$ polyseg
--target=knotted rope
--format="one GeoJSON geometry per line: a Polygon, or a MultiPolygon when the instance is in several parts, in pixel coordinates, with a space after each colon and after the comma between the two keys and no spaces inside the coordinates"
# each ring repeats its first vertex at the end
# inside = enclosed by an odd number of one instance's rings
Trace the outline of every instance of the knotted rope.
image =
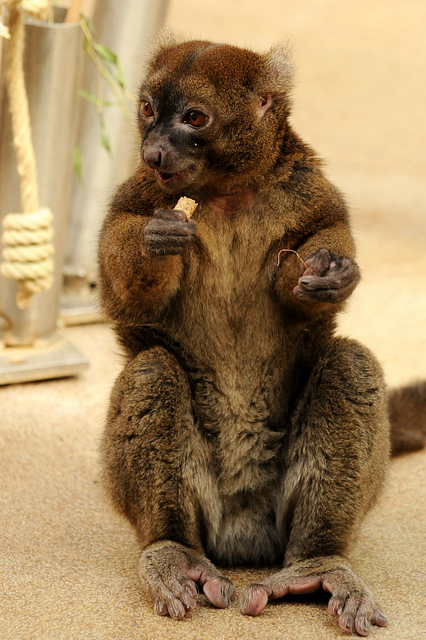
{"type": "Polygon", "coordinates": [[[50,7],[50,0],[0,0],[0,5],[9,8],[9,21],[8,30],[3,24],[0,33],[10,40],[7,53],[6,68],[6,83],[8,94],[14,143],[17,160],[17,168],[20,179],[21,202],[23,213],[10,213],[3,218],[3,261],[0,267],[0,272],[4,277],[17,280],[19,285],[16,301],[17,306],[22,309],[30,304],[33,294],[50,288],[53,282],[53,244],[52,213],[46,208],[40,209],[35,157],[32,141],[28,102],[25,86],[23,63],[24,43],[25,37],[24,12],[29,13],[33,18],[42,19],[46,17],[50,7]]]}

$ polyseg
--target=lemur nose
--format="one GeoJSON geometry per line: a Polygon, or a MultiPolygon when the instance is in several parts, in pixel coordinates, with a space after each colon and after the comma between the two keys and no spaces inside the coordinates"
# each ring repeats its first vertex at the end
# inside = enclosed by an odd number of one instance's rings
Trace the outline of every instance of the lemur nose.
{"type": "Polygon", "coordinates": [[[160,148],[156,147],[151,147],[144,150],[143,157],[144,161],[152,168],[157,169],[161,167],[162,159],[162,153],[160,148]]]}

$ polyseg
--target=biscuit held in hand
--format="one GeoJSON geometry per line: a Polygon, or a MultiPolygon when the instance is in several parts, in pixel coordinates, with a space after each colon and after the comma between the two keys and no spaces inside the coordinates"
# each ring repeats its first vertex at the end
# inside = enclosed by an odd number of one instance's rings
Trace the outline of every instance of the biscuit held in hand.
{"type": "Polygon", "coordinates": [[[181,197],[174,209],[156,209],[152,218],[149,219],[144,230],[144,246],[145,250],[149,255],[153,256],[176,255],[181,253],[193,243],[196,231],[196,224],[190,218],[198,205],[195,201],[185,197],[181,197]]]}
{"type": "Polygon", "coordinates": [[[199,204],[192,199],[182,196],[178,201],[174,209],[183,211],[186,215],[189,220],[199,204]]]}

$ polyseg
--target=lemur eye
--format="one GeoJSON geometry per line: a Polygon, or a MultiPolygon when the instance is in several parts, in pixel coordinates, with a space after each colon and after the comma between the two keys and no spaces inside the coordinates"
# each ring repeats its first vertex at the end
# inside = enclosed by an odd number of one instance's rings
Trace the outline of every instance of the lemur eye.
{"type": "Polygon", "coordinates": [[[143,117],[148,118],[152,117],[154,115],[154,111],[152,106],[150,102],[142,102],[141,105],[140,110],[143,117]]]}
{"type": "Polygon", "coordinates": [[[193,110],[187,112],[184,118],[183,122],[197,128],[203,126],[208,120],[208,116],[199,111],[193,110]]]}

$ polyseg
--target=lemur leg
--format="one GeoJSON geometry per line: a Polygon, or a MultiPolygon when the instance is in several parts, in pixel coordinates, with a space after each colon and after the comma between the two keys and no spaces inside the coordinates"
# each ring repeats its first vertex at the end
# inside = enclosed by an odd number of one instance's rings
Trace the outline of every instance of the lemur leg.
{"type": "Polygon", "coordinates": [[[191,395],[186,375],[173,355],[161,346],[155,346],[141,353],[127,365],[118,379],[113,390],[103,444],[104,481],[115,505],[135,526],[142,548],[139,572],[148,583],[153,594],[157,613],[180,619],[196,606],[195,596],[199,587],[214,606],[222,608],[229,605],[233,591],[232,583],[221,575],[204,554],[200,538],[199,507],[197,485],[202,489],[207,475],[207,455],[203,448],[203,443],[195,428],[191,406],[191,395]]]}
{"type": "Polygon", "coordinates": [[[330,614],[339,616],[339,625],[343,631],[367,635],[371,624],[386,626],[386,621],[368,588],[352,569],[345,555],[364,516],[375,500],[381,489],[387,469],[389,452],[389,430],[386,406],[386,395],[380,369],[374,358],[365,348],[353,341],[335,339],[324,352],[312,374],[297,404],[292,421],[290,443],[287,455],[280,502],[279,526],[287,542],[283,570],[274,574],[262,584],[248,586],[241,595],[241,610],[248,615],[259,615],[269,599],[281,598],[287,594],[310,593],[322,587],[332,594],[328,607],[330,614]]]}

